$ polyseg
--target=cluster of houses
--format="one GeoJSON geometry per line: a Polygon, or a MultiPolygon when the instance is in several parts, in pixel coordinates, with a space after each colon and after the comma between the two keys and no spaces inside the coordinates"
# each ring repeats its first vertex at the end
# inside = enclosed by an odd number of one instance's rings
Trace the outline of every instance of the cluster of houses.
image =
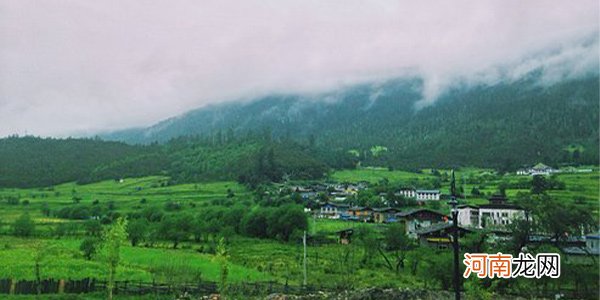
{"type": "MultiPolygon", "coordinates": [[[[419,240],[421,244],[442,248],[448,247],[450,243],[449,234],[452,229],[451,217],[432,209],[422,208],[403,210],[391,207],[382,208],[352,207],[346,204],[328,203],[322,205],[316,216],[324,218],[366,222],[385,223],[403,223],[407,236],[419,240]]],[[[459,228],[462,234],[484,228],[501,229],[510,224],[513,220],[525,217],[525,212],[521,207],[508,203],[505,196],[491,196],[488,204],[476,205],[464,205],[458,206],[458,215],[457,219],[459,228]]],[[[348,236],[348,231],[342,233],[348,236]]]]}
{"type": "Polygon", "coordinates": [[[361,190],[368,189],[368,182],[362,181],[355,184],[317,184],[306,186],[295,186],[289,187],[292,191],[300,195],[303,200],[309,200],[316,199],[319,194],[326,194],[328,197],[330,199],[337,202],[341,202],[347,200],[351,196],[356,195],[361,190]]]}
{"type": "MultiPolygon", "coordinates": [[[[319,194],[322,193],[327,195],[329,199],[335,202],[342,202],[348,199],[348,197],[355,195],[360,191],[368,188],[368,182],[360,182],[356,184],[318,184],[307,186],[293,186],[289,188],[294,192],[297,193],[305,200],[316,199],[319,194]]],[[[412,188],[403,188],[393,194],[396,196],[400,196],[408,199],[412,199],[419,202],[440,200],[441,194],[439,190],[414,189],[412,188]]],[[[385,194],[381,194],[380,197],[385,197],[385,194]]]]}
{"type": "MultiPolygon", "coordinates": [[[[298,186],[292,187],[293,191],[301,196],[303,200],[317,200],[320,206],[317,210],[306,209],[316,218],[322,218],[361,222],[384,223],[400,223],[404,225],[407,236],[417,240],[422,245],[443,249],[451,247],[450,235],[454,229],[451,217],[441,212],[426,208],[402,209],[391,207],[376,208],[348,205],[348,198],[357,195],[359,191],[368,188],[368,182],[360,182],[355,184],[318,184],[310,186],[298,186]],[[327,195],[328,202],[320,202],[318,198],[319,194],[327,195]]],[[[490,197],[488,203],[477,205],[466,204],[457,206],[458,215],[457,219],[459,234],[462,235],[485,228],[500,235],[506,235],[506,227],[516,220],[526,218],[525,211],[522,207],[508,202],[505,196],[495,195],[490,197]]],[[[419,203],[442,200],[442,196],[439,190],[431,190],[404,188],[394,193],[393,195],[415,200],[419,203]]],[[[600,240],[597,235],[590,235],[573,242],[573,247],[564,249],[575,254],[600,254],[600,240]]],[[[549,175],[557,171],[541,163],[525,171],[530,175],[549,175]]],[[[350,228],[337,232],[340,243],[350,243],[354,230],[350,228]]],[[[387,195],[381,194],[383,201],[387,195]]]]}
{"type": "MultiPolygon", "coordinates": [[[[407,235],[411,238],[418,240],[419,244],[440,249],[451,248],[451,235],[454,229],[451,217],[437,211],[425,208],[403,210],[396,208],[383,208],[351,207],[345,204],[325,203],[318,213],[318,217],[380,223],[403,223],[407,235]]],[[[486,228],[500,237],[507,235],[506,226],[516,220],[526,218],[524,209],[517,205],[508,203],[506,197],[498,195],[490,196],[488,204],[474,205],[461,205],[457,207],[458,213],[457,219],[459,235],[463,236],[467,233],[472,232],[486,228]]],[[[591,234],[570,240],[567,246],[563,248],[564,253],[572,255],[600,255],[600,234],[591,234]]],[[[340,243],[345,244],[350,243],[354,231],[351,227],[337,232],[340,243]]],[[[535,243],[537,238],[533,235],[530,242],[535,243]]],[[[540,236],[539,240],[541,241],[545,238],[540,236]]]]}
{"type": "Polygon", "coordinates": [[[569,166],[558,169],[553,168],[542,163],[539,163],[532,167],[517,170],[516,174],[526,176],[533,176],[537,175],[548,176],[557,173],[590,173],[594,170],[590,168],[584,168],[569,166]]]}

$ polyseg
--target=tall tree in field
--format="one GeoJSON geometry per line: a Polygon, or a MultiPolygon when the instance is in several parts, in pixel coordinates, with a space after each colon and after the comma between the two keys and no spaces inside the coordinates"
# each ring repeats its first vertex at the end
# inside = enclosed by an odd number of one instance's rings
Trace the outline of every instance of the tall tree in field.
{"type": "Polygon", "coordinates": [[[50,257],[54,255],[59,254],[60,249],[54,245],[46,243],[45,241],[37,240],[32,244],[31,249],[33,253],[34,268],[34,272],[36,279],[36,291],[39,296],[42,292],[41,279],[41,270],[42,266],[50,257]]]}
{"type": "Polygon", "coordinates": [[[105,230],[103,238],[104,245],[104,254],[107,262],[109,274],[108,275],[108,282],[107,287],[109,300],[113,300],[113,292],[117,268],[120,261],[120,252],[121,244],[127,240],[127,220],[124,218],[118,218],[110,227],[105,230]]]}
{"type": "Polygon", "coordinates": [[[220,274],[219,291],[221,299],[226,299],[227,290],[228,284],[227,282],[229,270],[228,267],[228,255],[225,241],[225,237],[221,237],[217,246],[216,251],[216,258],[220,265],[220,274]]]}
{"type": "Polygon", "coordinates": [[[532,182],[531,193],[534,194],[543,194],[547,187],[546,179],[544,176],[540,175],[536,175],[532,177],[532,182]]]}
{"type": "Polygon", "coordinates": [[[395,252],[396,259],[396,263],[395,270],[398,273],[401,268],[404,268],[407,252],[412,249],[416,246],[414,242],[410,239],[406,233],[404,225],[398,224],[391,224],[387,229],[384,234],[384,238],[387,250],[395,252]]]}

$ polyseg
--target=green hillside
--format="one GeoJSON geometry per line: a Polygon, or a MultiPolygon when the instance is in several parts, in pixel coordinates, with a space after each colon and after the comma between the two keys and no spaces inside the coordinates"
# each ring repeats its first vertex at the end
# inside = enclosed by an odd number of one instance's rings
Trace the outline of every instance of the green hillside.
{"type": "Polygon", "coordinates": [[[534,74],[519,81],[477,86],[456,86],[440,96],[434,105],[416,111],[415,103],[421,99],[422,81],[415,79],[399,79],[377,84],[366,84],[316,96],[289,95],[267,97],[244,103],[227,104],[199,109],[178,117],[164,121],[150,128],[130,130],[108,134],[105,138],[133,143],[166,142],[171,138],[185,135],[220,136],[227,132],[238,135],[270,129],[275,138],[290,138],[319,149],[320,157],[333,167],[349,167],[351,161],[360,161],[365,164],[407,169],[473,166],[512,169],[541,161],[551,165],[566,164],[598,164],[598,104],[599,94],[598,75],[578,80],[564,81],[550,86],[540,83],[534,74]],[[371,150],[379,145],[387,150],[374,154],[371,150]]]}

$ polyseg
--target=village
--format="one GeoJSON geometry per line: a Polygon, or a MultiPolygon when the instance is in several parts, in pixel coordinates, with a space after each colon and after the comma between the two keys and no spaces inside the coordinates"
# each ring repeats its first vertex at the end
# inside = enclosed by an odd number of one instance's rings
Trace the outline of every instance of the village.
{"type": "MultiPolygon", "coordinates": [[[[364,181],[354,183],[323,183],[308,185],[291,185],[287,189],[301,199],[305,205],[304,211],[313,219],[325,219],[348,223],[348,228],[336,231],[339,244],[350,244],[355,230],[354,223],[373,223],[382,225],[398,223],[403,225],[406,235],[420,245],[440,249],[451,249],[452,215],[439,208],[451,198],[449,194],[442,194],[439,189],[422,189],[411,187],[402,187],[391,193],[380,192],[376,195],[380,200],[376,206],[356,205],[359,192],[373,188],[371,183],[364,181]]],[[[535,218],[524,208],[510,201],[506,195],[494,194],[487,197],[487,203],[477,204],[462,203],[456,206],[458,227],[461,236],[471,233],[485,231],[491,240],[498,241],[509,240],[512,233],[510,227],[515,221],[535,218]]],[[[582,232],[581,236],[570,236],[560,248],[565,254],[574,256],[600,256],[600,234],[596,232],[582,232]]],[[[560,173],[590,173],[592,169],[570,168],[555,169],[539,162],[533,167],[517,170],[516,176],[541,176],[546,177],[560,173]]],[[[551,240],[551,237],[540,234],[533,234],[528,242],[533,243],[551,240]]]]}

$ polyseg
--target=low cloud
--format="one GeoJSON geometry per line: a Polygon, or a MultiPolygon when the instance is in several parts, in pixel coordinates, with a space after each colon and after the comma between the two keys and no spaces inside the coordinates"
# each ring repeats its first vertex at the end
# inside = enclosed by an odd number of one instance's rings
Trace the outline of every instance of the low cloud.
{"type": "Polygon", "coordinates": [[[0,136],[11,134],[65,135],[148,125],[160,120],[204,105],[274,93],[317,93],[356,83],[409,75],[424,77],[423,99],[418,106],[430,105],[447,88],[457,82],[492,84],[501,80],[515,80],[535,69],[544,69],[543,82],[548,83],[598,71],[598,2],[583,0],[575,3],[563,1],[400,1],[190,1],[58,1],[6,0],[0,3],[0,136]]]}

